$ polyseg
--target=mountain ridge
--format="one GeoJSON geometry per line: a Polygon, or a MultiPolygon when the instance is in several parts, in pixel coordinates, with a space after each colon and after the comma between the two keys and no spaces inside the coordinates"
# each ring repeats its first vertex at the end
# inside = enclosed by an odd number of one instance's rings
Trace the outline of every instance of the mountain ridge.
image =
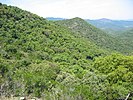
{"type": "Polygon", "coordinates": [[[83,19],[82,19],[78,17],[75,17],[77,18],[63,20],[55,22],[58,23],[60,25],[62,25],[69,28],[70,29],[75,33],[77,33],[77,34],[89,39],[90,40],[99,46],[105,49],[106,47],[106,49],[110,49],[115,51],[115,50],[119,52],[119,51],[125,53],[123,52],[127,52],[127,53],[131,51],[132,51],[132,46],[131,48],[127,46],[124,42],[117,38],[112,36],[101,30],[90,24],[83,19]],[[126,49],[124,50],[123,48],[125,47],[126,49]]]}

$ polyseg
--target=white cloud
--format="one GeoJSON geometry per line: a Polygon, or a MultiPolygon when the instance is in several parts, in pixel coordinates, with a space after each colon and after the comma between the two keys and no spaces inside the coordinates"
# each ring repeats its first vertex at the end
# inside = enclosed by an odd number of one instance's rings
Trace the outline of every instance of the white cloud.
{"type": "Polygon", "coordinates": [[[10,0],[11,4],[19,7],[25,10],[27,10],[37,14],[43,17],[59,17],[68,18],[77,17],[93,19],[99,18],[103,18],[120,19],[128,19],[132,18],[133,20],[133,14],[131,13],[132,9],[131,4],[128,2],[132,0],[10,0]]]}

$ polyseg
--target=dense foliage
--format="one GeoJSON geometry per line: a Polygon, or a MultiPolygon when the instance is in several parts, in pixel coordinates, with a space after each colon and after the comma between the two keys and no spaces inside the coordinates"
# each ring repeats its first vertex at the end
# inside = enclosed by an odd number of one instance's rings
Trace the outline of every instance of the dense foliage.
{"type": "Polygon", "coordinates": [[[69,28],[70,29],[75,33],[76,33],[82,36],[83,37],[84,37],[95,43],[97,45],[105,49],[116,51],[120,52],[124,54],[129,54],[133,51],[133,47],[132,47],[128,45],[127,44],[126,42],[118,38],[112,36],[97,28],[88,23],[84,20],[80,18],[72,18],[74,19],[69,19],[55,22],[58,23],[60,25],[62,25],[69,28]]]}
{"type": "MultiPolygon", "coordinates": [[[[117,33],[116,36],[117,38],[121,39],[124,43],[130,47],[130,49],[132,49],[133,51],[133,29],[129,29],[127,30],[126,30],[122,32],[117,33]]],[[[130,54],[133,54],[133,52],[132,50],[130,54]]]]}
{"type": "Polygon", "coordinates": [[[104,50],[97,46],[90,40],[76,34],[67,28],[59,25],[54,22],[48,21],[47,20],[29,12],[20,9],[16,7],[8,6],[0,3],[0,66],[0,96],[23,96],[34,96],[44,98],[48,100],[91,100],[111,100],[119,98],[125,98],[126,95],[133,90],[133,83],[132,85],[133,77],[133,56],[126,56],[119,54],[111,54],[106,50],[104,50]]]}

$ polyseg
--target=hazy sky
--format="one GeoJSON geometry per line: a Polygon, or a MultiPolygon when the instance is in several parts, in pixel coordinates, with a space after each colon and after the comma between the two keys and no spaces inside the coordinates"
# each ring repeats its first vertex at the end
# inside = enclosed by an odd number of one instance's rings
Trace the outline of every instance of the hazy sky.
{"type": "Polygon", "coordinates": [[[16,6],[23,9],[31,12],[43,17],[59,17],[68,18],[79,17],[87,19],[97,19],[101,18],[118,19],[133,19],[133,0],[0,0],[1,3],[4,3],[10,5],[16,6]]]}

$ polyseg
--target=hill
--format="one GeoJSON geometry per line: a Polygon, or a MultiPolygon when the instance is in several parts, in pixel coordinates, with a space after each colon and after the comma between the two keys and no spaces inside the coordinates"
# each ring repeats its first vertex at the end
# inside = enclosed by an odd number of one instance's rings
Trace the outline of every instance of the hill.
{"type": "MultiPolygon", "coordinates": [[[[133,29],[129,29],[127,30],[126,30],[117,34],[116,37],[120,39],[125,42],[125,44],[131,47],[132,49],[133,47],[133,29]]],[[[132,53],[133,53],[133,52],[132,51],[132,53]]]]}
{"type": "Polygon", "coordinates": [[[106,55],[106,51],[98,48],[95,44],[83,38],[76,37],[70,30],[47,20],[29,12],[20,9],[16,7],[8,6],[0,4],[0,9],[0,47],[0,53],[1,51],[0,60],[0,77],[1,95],[18,95],[16,96],[25,95],[29,95],[31,94],[39,97],[46,92],[52,95],[52,90],[54,94],[56,90],[57,91],[67,91],[60,88],[64,88],[69,89],[66,87],[61,87],[65,84],[73,79],[77,81],[85,75],[86,71],[93,70],[90,66],[95,57],[99,56],[106,55]]]}
{"type": "Polygon", "coordinates": [[[60,25],[62,25],[72,30],[73,32],[79,34],[77,35],[81,35],[81,36],[86,38],[93,42],[97,45],[101,47],[101,48],[108,49],[116,51],[127,54],[131,53],[133,49],[133,47],[131,47],[127,45],[126,44],[124,41],[118,38],[112,36],[97,28],[88,23],[84,20],[80,18],[77,17],[77,18],[70,19],[59,21],[56,22],[60,25]]]}
{"type": "Polygon", "coordinates": [[[133,28],[133,21],[130,21],[126,20],[128,21],[124,20],[112,20],[104,18],[103,19],[93,20],[86,19],[88,20],[85,20],[98,28],[103,29],[101,30],[107,31],[109,34],[118,35],[116,34],[125,30],[127,30],[131,28],[133,28]]]}
{"type": "Polygon", "coordinates": [[[78,100],[76,99],[89,100],[87,99],[94,100],[98,99],[101,100],[112,100],[120,98],[124,98],[127,94],[132,92],[133,88],[132,86],[133,76],[133,56],[125,56],[121,54],[116,53],[110,54],[111,52],[104,50],[97,46],[91,41],[83,37],[77,35],[69,29],[31,13],[20,9],[16,7],[8,6],[0,3],[0,55],[0,98],[4,96],[8,97],[12,96],[14,97],[25,96],[32,97],[36,97],[48,100],[78,100]]]}
{"type": "Polygon", "coordinates": [[[50,17],[46,17],[47,20],[56,21],[61,20],[65,20],[65,18],[60,18],[50,17]]]}

